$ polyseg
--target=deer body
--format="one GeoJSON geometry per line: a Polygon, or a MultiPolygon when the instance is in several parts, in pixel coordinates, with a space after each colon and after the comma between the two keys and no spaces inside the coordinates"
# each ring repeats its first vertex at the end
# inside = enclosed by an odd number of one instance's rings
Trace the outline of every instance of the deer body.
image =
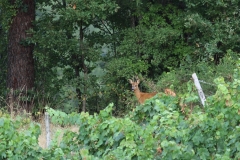
{"type": "Polygon", "coordinates": [[[138,89],[134,90],[135,95],[140,103],[141,104],[143,104],[147,98],[148,99],[149,99],[156,95],[158,93],[146,93],[142,92],[138,89]]]}
{"type": "Polygon", "coordinates": [[[128,81],[132,84],[132,90],[134,91],[135,95],[137,98],[140,104],[143,104],[144,103],[146,99],[150,99],[151,98],[157,94],[156,92],[152,93],[147,93],[141,92],[138,86],[138,85],[140,82],[139,80],[135,81],[135,82],[131,80],[128,81]]]}
{"type": "MultiPolygon", "coordinates": [[[[143,104],[144,103],[146,99],[150,99],[151,98],[157,94],[156,92],[151,93],[147,93],[141,92],[138,86],[140,82],[140,79],[139,81],[138,77],[136,81],[134,81],[130,79],[129,80],[129,81],[132,86],[132,90],[134,91],[135,95],[137,98],[140,104],[143,104]]],[[[169,90],[168,88],[164,90],[165,94],[173,96],[176,96],[175,92],[170,89],[169,90]]]]}

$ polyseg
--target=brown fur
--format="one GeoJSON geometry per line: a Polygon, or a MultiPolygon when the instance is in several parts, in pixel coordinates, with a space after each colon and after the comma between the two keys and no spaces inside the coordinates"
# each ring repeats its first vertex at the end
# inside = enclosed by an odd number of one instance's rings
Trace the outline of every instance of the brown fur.
{"type": "Polygon", "coordinates": [[[176,96],[176,93],[170,89],[168,88],[167,87],[164,91],[166,95],[176,96]]]}
{"type": "Polygon", "coordinates": [[[132,90],[134,91],[135,95],[137,98],[140,104],[142,104],[146,101],[144,100],[151,98],[157,94],[158,93],[147,93],[141,92],[139,88],[138,89],[138,85],[140,82],[139,80],[135,81],[135,82],[131,80],[129,80],[130,84],[132,84],[132,90]]]}
{"type": "MultiPolygon", "coordinates": [[[[132,81],[134,80],[129,79],[129,81],[132,86],[132,90],[134,91],[135,95],[137,98],[140,104],[143,104],[144,103],[146,99],[150,99],[151,98],[157,94],[156,92],[150,93],[141,92],[138,86],[140,82],[140,81],[138,78],[137,81],[132,81]]],[[[170,89],[167,88],[163,91],[165,91],[165,94],[173,96],[176,96],[175,92],[170,89]]]]}

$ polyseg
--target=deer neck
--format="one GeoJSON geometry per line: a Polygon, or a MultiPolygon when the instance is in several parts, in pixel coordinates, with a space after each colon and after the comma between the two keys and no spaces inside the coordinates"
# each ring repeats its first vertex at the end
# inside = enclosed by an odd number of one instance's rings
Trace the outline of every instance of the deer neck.
{"type": "Polygon", "coordinates": [[[134,90],[134,92],[137,98],[140,99],[141,95],[141,90],[140,92],[139,88],[138,88],[134,90]]]}

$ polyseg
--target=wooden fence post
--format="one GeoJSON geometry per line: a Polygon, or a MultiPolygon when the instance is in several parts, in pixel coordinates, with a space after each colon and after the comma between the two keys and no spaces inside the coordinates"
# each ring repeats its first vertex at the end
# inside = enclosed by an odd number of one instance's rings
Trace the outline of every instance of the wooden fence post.
{"type": "Polygon", "coordinates": [[[194,74],[193,72],[192,77],[194,81],[194,83],[198,91],[199,96],[201,100],[202,105],[204,106],[205,104],[206,99],[200,84],[197,76],[195,72],[194,74]]]}
{"type": "Polygon", "coordinates": [[[50,144],[50,129],[49,125],[50,127],[49,122],[49,116],[47,112],[45,112],[45,119],[46,133],[46,138],[47,144],[47,148],[49,148],[50,144]]]}

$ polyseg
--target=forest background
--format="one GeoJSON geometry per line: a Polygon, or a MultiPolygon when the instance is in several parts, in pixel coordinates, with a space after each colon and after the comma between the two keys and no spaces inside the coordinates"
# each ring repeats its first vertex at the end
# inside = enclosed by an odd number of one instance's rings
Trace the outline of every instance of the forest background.
{"type": "MultiPolygon", "coordinates": [[[[10,1],[2,0],[0,4],[0,28],[1,40],[0,54],[1,68],[0,95],[3,99],[1,106],[2,110],[6,105],[6,99],[9,89],[19,90],[15,97],[21,96],[25,104],[31,103],[30,108],[32,112],[37,112],[47,105],[65,112],[80,111],[98,112],[112,101],[116,107],[116,114],[120,114],[135,105],[130,90],[130,86],[127,80],[136,75],[140,76],[143,82],[140,88],[144,91],[156,91],[160,92],[165,88],[171,88],[179,95],[187,90],[185,83],[191,80],[191,74],[195,72],[206,82],[211,83],[218,76],[223,76],[227,80],[231,80],[234,66],[239,55],[240,32],[239,25],[240,21],[239,0],[223,1],[209,1],[203,0],[197,1],[181,0],[177,1],[165,0],[134,0],[130,1],[120,0],[97,0],[93,1],[77,0],[53,0],[49,1],[39,0],[32,3],[26,0],[10,1]],[[31,25],[22,29],[17,29],[22,25],[31,11],[33,16],[30,20],[31,25]],[[14,48],[23,48],[31,47],[28,51],[14,48]],[[16,38],[15,34],[24,35],[16,38]],[[21,20],[15,23],[16,17],[21,20]],[[24,68],[21,72],[18,68],[24,68]]],[[[206,85],[204,89],[207,95],[215,93],[216,88],[206,85]]]]}
{"type": "Polygon", "coordinates": [[[240,61],[239,57],[240,47],[240,0],[90,0],[0,0],[0,7],[0,107],[0,159],[131,159],[240,159],[240,61]],[[48,149],[39,146],[38,139],[41,131],[39,124],[34,122],[47,110],[51,118],[51,122],[63,127],[72,125],[79,130],[74,132],[68,131],[60,138],[57,132],[48,149]],[[128,79],[137,76],[141,79],[140,89],[145,92],[159,92],[151,100],[147,100],[143,105],[139,105],[132,91],[128,79]],[[205,107],[201,105],[197,92],[191,77],[194,72],[199,77],[206,99],[205,107]],[[163,93],[165,88],[170,88],[176,92],[176,97],[168,96],[163,93]],[[23,113],[24,110],[29,111],[31,115],[23,113]]]}

